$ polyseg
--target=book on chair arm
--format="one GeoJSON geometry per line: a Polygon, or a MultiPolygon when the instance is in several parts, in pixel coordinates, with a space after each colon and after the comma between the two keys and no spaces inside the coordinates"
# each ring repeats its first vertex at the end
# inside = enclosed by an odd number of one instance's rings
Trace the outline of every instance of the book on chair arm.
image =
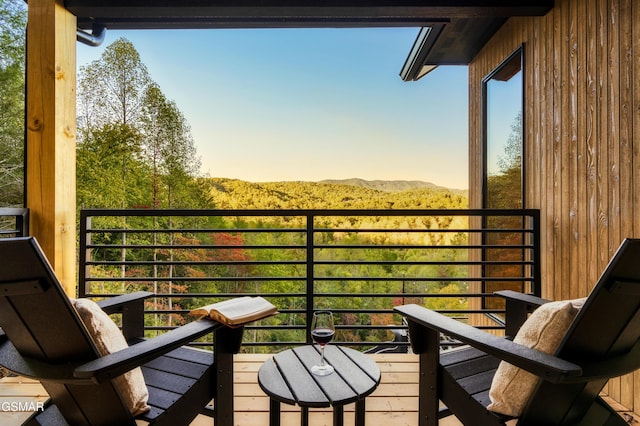
{"type": "Polygon", "coordinates": [[[208,317],[221,323],[232,327],[237,326],[273,315],[277,313],[277,308],[267,300],[261,297],[256,297],[244,296],[210,304],[193,310],[189,313],[192,315],[208,317]]]}

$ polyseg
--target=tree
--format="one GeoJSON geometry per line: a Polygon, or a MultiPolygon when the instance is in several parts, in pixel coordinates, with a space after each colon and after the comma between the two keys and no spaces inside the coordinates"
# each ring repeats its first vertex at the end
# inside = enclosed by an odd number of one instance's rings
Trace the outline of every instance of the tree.
{"type": "Polygon", "coordinates": [[[206,208],[212,206],[208,182],[197,178],[200,163],[187,121],[174,102],[167,99],[159,87],[151,78],[137,51],[130,41],[120,38],[106,48],[101,57],[88,65],[80,68],[78,83],[78,180],[79,206],[128,208],[135,207],[160,208],[206,208]],[[113,187],[115,176],[119,176],[119,190],[113,187]],[[120,196],[119,203],[113,200],[116,195],[120,196]]]}
{"type": "Polygon", "coordinates": [[[174,102],[168,100],[156,84],[150,84],[145,93],[142,122],[142,132],[145,136],[144,152],[147,159],[152,168],[152,181],[153,207],[158,208],[162,207],[169,208],[180,206],[199,206],[197,202],[194,203],[193,194],[197,194],[192,185],[200,167],[200,163],[188,123],[174,102]]]}
{"type": "Polygon", "coordinates": [[[25,50],[26,4],[19,0],[0,0],[0,205],[7,206],[19,206],[23,205],[24,173],[23,167],[24,161],[24,98],[25,50]]]}
{"type": "Polygon", "coordinates": [[[88,65],[80,68],[78,84],[78,127],[86,131],[93,128],[99,128],[110,123],[126,124],[137,128],[140,122],[146,90],[152,82],[146,67],[142,62],[139,54],[131,42],[121,37],[106,48],[101,57],[88,65]]]}
{"type": "Polygon", "coordinates": [[[522,112],[520,111],[514,120],[511,126],[511,132],[508,137],[504,150],[504,155],[499,155],[497,163],[500,170],[499,174],[488,177],[488,189],[489,193],[487,198],[490,203],[489,207],[494,208],[522,208],[522,112]]]}

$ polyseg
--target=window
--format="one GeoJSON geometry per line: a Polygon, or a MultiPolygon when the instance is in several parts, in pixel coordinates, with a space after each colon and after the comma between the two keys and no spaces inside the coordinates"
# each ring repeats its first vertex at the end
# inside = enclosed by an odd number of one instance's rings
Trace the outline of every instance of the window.
{"type": "MultiPolygon", "coordinates": [[[[524,61],[521,46],[483,80],[483,139],[484,158],[483,207],[490,209],[521,209],[525,206],[523,180],[523,125],[524,121],[523,112],[524,96],[523,83],[524,61]]],[[[483,256],[484,260],[484,276],[500,278],[494,281],[485,281],[483,292],[490,293],[498,290],[509,289],[519,291],[532,291],[521,281],[512,281],[507,278],[522,276],[522,264],[507,263],[524,261],[525,251],[485,248],[483,256]]],[[[483,237],[485,246],[522,246],[524,235],[508,230],[522,228],[518,218],[487,217],[484,228],[488,230],[483,237]]],[[[485,308],[499,308],[502,301],[489,298],[485,304],[485,308]]]]}
{"type": "Polygon", "coordinates": [[[522,47],[511,55],[483,81],[484,107],[484,198],[484,208],[505,208],[509,209],[522,208],[524,204],[523,177],[522,171],[523,135],[523,62],[522,47]]]}

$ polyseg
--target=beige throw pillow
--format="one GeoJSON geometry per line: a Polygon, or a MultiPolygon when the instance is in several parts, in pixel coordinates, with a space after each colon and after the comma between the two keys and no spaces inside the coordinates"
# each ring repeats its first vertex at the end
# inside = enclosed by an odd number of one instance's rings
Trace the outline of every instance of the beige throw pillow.
{"type": "MultiPolygon", "coordinates": [[[[127,343],[119,328],[105,312],[94,302],[88,299],[77,299],[72,301],[73,305],[79,314],[89,333],[92,337],[100,355],[106,355],[128,347],[127,343]]],[[[149,410],[151,408],[147,405],[148,397],[148,392],[141,369],[137,368],[113,379],[114,384],[122,397],[124,402],[134,416],[149,410]]]]}
{"type": "MultiPolygon", "coordinates": [[[[514,339],[514,342],[550,354],[555,353],[568,329],[585,299],[578,299],[570,301],[560,301],[546,303],[535,310],[522,326],[514,339]]],[[[503,361],[499,366],[493,379],[489,395],[492,402],[487,408],[492,411],[510,416],[517,417],[521,414],[533,393],[540,379],[533,374],[512,365],[503,361]]]]}

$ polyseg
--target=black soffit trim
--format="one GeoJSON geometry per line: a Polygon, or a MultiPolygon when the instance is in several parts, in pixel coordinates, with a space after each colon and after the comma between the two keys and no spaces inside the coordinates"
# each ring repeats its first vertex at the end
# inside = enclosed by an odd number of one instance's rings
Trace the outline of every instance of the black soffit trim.
{"type": "Polygon", "coordinates": [[[95,21],[111,29],[174,28],[286,27],[325,26],[405,26],[409,24],[417,26],[458,18],[470,19],[477,18],[507,18],[511,16],[543,15],[553,7],[553,0],[534,1],[500,0],[484,1],[470,0],[221,0],[64,0],[65,7],[75,15],[81,28],[89,29],[95,21]]]}

